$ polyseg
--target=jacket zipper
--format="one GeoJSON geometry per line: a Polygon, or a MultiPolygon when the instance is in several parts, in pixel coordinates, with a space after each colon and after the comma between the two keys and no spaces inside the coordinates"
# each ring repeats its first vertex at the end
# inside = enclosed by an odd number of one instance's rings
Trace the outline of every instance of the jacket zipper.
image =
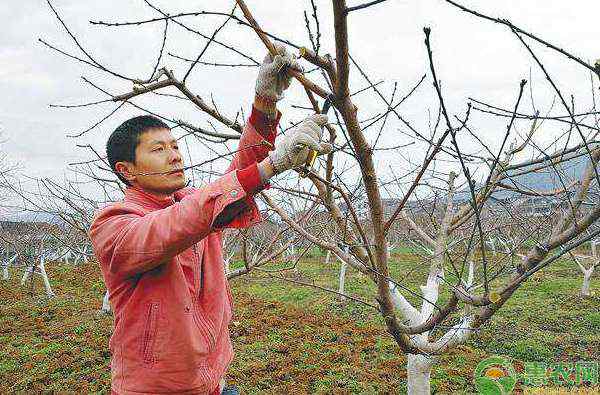
{"type": "Polygon", "coordinates": [[[210,350],[212,351],[216,346],[216,340],[210,328],[209,323],[205,320],[200,311],[199,303],[203,286],[203,263],[199,256],[196,244],[194,244],[193,249],[196,259],[198,270],[198,289],[194,304],[196,311],[197,320],[204,329],[208,336],[210,350]]]}
{"type": "Polygon", "coordinates": [[[193,250],[196,260],[198,269],[197,272],[198,273],[197,280],[197,299],[200,299],[202,289],[203,281],[202,277],[203,273],[202,266],[202,262],[198,253],[196,244],[193,245],[193,250]]]}
{"type": "Polygon", "coordinates": [[[156,333],[156,327],[158,312],[159,305],[155,301],[148,306],[146,321],[146,327],[144,332],[143,343],[143,361],[146,363],[152,363],[154,359],[153,350],[154,352],[154,345],[156,333]]]}

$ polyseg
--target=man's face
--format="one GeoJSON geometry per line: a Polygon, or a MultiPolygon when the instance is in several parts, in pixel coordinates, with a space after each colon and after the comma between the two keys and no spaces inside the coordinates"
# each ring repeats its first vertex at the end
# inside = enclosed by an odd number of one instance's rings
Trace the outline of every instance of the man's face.
{"type": "Polygon", "coordinates": [[[136,151],[135,163],[125,162],[117,162],[117,170],[123,167],[122,173],[132,185],[149,192],[160,195],[168,195],[186,186],[186,179],[183,170],[183,162],[179,150],[177,142],[169,130],[164,128],[152,128],[140,135],[136,151]]]}

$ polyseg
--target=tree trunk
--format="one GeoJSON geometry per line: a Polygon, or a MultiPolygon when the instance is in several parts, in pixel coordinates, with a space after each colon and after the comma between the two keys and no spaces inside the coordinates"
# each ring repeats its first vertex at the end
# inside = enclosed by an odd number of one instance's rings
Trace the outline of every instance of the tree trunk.
{"type": "Polygon", "coordinates": [[[227,276],[231,271],[230,266],[230,259],[228,258],[226,259],[224,259],[224,271],[227,276]]]}
{"type": "Polygon", "coordinates": [[[431,393],[430,382],[430,376],[434,361],[434,359],[425,355],[417,354],[408,354],[407,371],[407,383],[408,381],[407,389],[409,395],[428,395],[431,393]]]}
{"type": "Polygon", "coordinates": [[[108,289],[105,293],[103,300],[101,311],[102,312],[107,314],[111,312],[111,307],[109,301],[109,294],[108,289]]]}
{"type": "Polygon", "coordinates": [[[26,268],[22,277],[21,281],[21,285],[25,285],[26,281],[30,278],[29,277],[33,275],[35,270],[35,263],[34,265],[26,267],[26,268]]]}
{"type": "Polygon", "coordinates": [[[45,270],[44,256],[42,255],[39,259],[39,263],[35,264],[35,263],[31,266],[26,269],[21,280],[21,285],[25,285],[26,281],[31,277],[31,281],[35,280],[34,275],[39,274],[42,278],[47,296],[50,297],[54,297],[55,295],[51,288],[50,284],[49,279],[45,270]],[[35,271],[37,267],[37,272],[35,271]]]}
{"type": "Polygon", "coordinates": [[[87,252],[87,245],[84,245],[83,247],[82,256],[84,264],[89,262],[89,258],[87,252]]]}
{"type": "Polygon", "coordinates": [[[48,297],[54,297],[55,295],[51,288],[50,284],[49,279],[45,270],[45,259],[43,255],[40,258],[39,265],[38,267],[43,280],[44,286],[48,297]]]}
{"type": "Polygon", "coordinates": [[[584,272],[583,271],[584,277],[580,294],[583,297],[590,297],[591,295],[590,284],[591,286],[591,278],[594,271],[594,267],[592,266],[584,272]]]}
{"type": "MultiPolygon", "coordinates": [[[[340,269],[339,278],[339,285],[338,292],[341,294],[345,294],[345,278],[347,266],[346,262],[342,261],[340,269]]],[[[346,299],[344,296],[340,295],[339,298],[340,301],[345,301],[346,299]]]]}
{"type": "Polygon", "coordinates": [[[8,260],[6,262],[3,268],[3,280],[8,280],[10,276],[9,275],[8,267],[15,261],[18,255],[19,254],[16,254],[8,260]]]}

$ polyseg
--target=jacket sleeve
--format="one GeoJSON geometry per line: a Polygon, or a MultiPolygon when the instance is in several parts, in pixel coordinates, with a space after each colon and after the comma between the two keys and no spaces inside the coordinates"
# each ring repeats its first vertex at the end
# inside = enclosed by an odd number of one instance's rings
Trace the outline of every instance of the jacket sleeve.
{"type": "Polygon", "coordinates": [[[220,218],[219,224],[224,227],[235,228],[247,227],[249,221],[253,223],[260,221],[260,214],[254,198],[255,194],[270,187],[269,183],[261,184],[257,163],[266,158],[270,150],[274,149],[274,144],[276,136],[276,128],[282,114],[278,111],[275,119],[270,119],[263,113],[253,106],[250,117],[244,128],[236,153],[226,172],[235,171],[247,194],[245,199],[229,206],[220,218]]]}
{"type": "Polygon", "coordinates": [[[228,172],[237,169],[243,169],[254,163],[258,163],[267,157],[269,151],[273,149],[276,135],[276,129],[282,113],[278,112],[276,118],[271,120],[263,113],[253,106],[250,117],[244,128],[238,147],[238,149],[227,171],[228,172]]]}
{"type": "MultiPolygon", "coordinates": [[[[236,172],[231,172],[203,188],[194,190],[188,189],[180,201],[168,207],[145,214],[140,210],[121,204],[112,205],[99,212],[91,225],[89,233],[97,256],[103,268],[113,274],[127,277],[153,269],[198,242],[216,229],[215,222],[219,222],[219,217],[229,206],[245,199],[247,195],[236,177],[236,172]]],[[[249,226],[261,218],[257,209],[251,207],[250,212],[236,218],[241,226],[249,226]]]]}
{"type": "MultiPolygon", "coordinates": [[[[239,180],[246,193],[246,198],[227,207],[217,221],[219,228],[244,228],[260,221],[260,214],[253,195],[262,190],[271,187],[268,183],[261,185],[257,167],[257,163],[267,157],[269,151],[273,149],[276,136],[276,129],[282,114],[277,111],[277,116],[273,119],[268,118],[265,114],[258,110],[253,105],[250,117],[244,128],[236,154],[225,173],[236,172],[239,180]]],[[[193,192],[195,188],[185,188],[175,193],[180,198],[193,192]]]]}

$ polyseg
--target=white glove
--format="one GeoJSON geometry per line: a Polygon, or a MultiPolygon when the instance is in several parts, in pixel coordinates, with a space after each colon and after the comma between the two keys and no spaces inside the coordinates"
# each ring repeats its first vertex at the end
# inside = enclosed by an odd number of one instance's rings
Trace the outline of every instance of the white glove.
{"type": "Polygon", "coordinates": [[[255,90],[256,94],[265,100],[275,102],[283,98],[283,91],[289,87],[292,79],[291,75],[283,70],[290,68],[295,69],[299,71],[303,71],[302,66],[297,62],[295,57],[289,54],[283,45],[276,43],[274,45],[278,53],[274,58],[269,52],[265,57],[259,69],[255,90]]]}
{"type": "Polygon", "coordinates": [[[269,156],[273,165],[276,175],[284,171],[302,166],[306,162],[310,150],[316,150],[318,155],[326,154],[332,151],[332,145],[328,143],[320,143],[323,131],[323,126],[327,124],[328,119],[326,114],[316,114],[308,117],[298,125],[288,131],[284,138],[277,142],[275,146],[275,150],[270,152],[269,156]]]}

